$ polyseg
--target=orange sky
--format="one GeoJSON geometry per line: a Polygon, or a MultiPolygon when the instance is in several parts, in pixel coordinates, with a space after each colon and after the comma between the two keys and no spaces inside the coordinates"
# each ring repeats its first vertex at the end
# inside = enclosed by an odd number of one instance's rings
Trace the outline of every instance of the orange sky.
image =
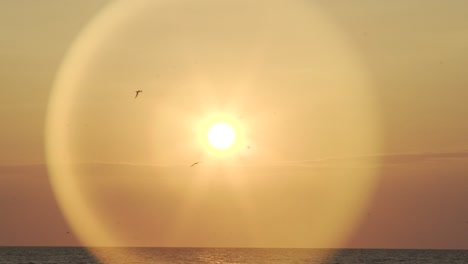
{"type": "Polygon", "coordinates": [[[4,124],[0,134],[0,234],[0,245],[91,245],[323,247],[468,248],[468,195],[468,138],[467,107],[468,19],[464,13],[468,4],[458,1],[394,1],[385,4],[372,1],[320,1],[282,5],[238,1],[219,4],[208,0],[194,4],[185,1],[106,7],[107,1],[79,1],[72,3],[11,1],[0,4],[0,83],[4,91],[0,99],[0,119],[4,124]],[[220,157],[210,152],[199,140],[199,128],[204,121],[219,115],[228,116],[241,127],[244,147],[227,156],[220,157]],[[145,90],[135,101],[133,92],[138,89],[145,90]],[[199,167],[189,168],[191,162],[203,160],[199,167]]]}

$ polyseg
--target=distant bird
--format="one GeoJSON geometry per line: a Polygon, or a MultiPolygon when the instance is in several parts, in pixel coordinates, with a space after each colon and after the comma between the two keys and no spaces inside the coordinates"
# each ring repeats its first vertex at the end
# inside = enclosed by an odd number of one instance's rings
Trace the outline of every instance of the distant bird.
{"type": "Polygon", "coordinates": [[[141,94],[142,90],[136,90],[138,91],[134,91],[136,92],[135,99],[136,99],[140,92],[141,94]]]}
{"type": "Polygon", "coordinates": [[[194,162],[193,165],[192,163],[190,167],[192,167],[199,164],[200,162],[201,161],[196,161],[198,162],[194,162]]]}

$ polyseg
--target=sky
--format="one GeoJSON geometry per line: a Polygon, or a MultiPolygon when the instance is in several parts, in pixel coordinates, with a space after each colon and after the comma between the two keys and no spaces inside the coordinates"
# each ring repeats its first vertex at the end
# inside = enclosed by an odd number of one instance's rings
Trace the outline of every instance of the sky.
{"type": "Polygon", "coordinates": [[[286,4],[275,1],[250,3],[246,1],[124,1],[115,4],[109,1],[21,1],[2,1],[0,12],[0,82],[3,92],[0,98],[0,213],[0,246],[27,245],[285,247],[421,248],[468,249],[468,130],[466,101],[468,97],[468,19],[465,15],[468,3],[456,0],[404,1],[292,1],[286,4]],[[238,141],[228,152],[216,151],[204,140],[207,127],[216,120],[230,123],[238,133],[238,141]],[[144,90],[135,100],[134,90],[144,90]]]}

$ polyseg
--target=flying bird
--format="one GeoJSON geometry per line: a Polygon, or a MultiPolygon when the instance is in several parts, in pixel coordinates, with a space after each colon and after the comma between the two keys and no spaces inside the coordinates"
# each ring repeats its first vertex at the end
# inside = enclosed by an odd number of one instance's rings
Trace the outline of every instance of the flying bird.
{"type": "Polygon", "coordinates": [[[198,162],[194,162],[193,165],[192,163],[190,167],[192,167],[200,163],[200,161],[196,161],[198,162]]]}
{"type": "Polygon", "coordinates": [[[140,92],[141,94],[142,90],[136,90],[138,91],[134,91],[136,92],[135,99],[136,99],[140,92]]]}

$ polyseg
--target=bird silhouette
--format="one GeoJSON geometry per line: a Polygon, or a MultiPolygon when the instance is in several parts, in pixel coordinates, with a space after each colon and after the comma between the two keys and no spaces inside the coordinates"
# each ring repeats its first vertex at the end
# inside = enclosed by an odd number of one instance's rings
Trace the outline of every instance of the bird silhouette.
{"type": "Polygon", "coordinates": [[[201,161],[196,161],[198,162],[194,162],[193,165],[192,163],[190,167],[192,167],[199,164],[200,162],[201,161]]]}
{"type": "Polygon", "coordinates": [[[144,92],[141,90],[136,90],[138,91],[134,91],[136,92],[135,99],[138,97],[139,93],[144,92]]]}

